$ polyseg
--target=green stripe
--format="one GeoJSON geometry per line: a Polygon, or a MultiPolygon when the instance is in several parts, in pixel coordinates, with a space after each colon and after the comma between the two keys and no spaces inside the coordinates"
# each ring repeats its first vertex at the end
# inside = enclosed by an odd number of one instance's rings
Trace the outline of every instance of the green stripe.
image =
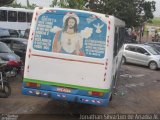
{"type": "Polygon", "coordinates": [[[52,85],[66,87],[74,88],[83,90],[92,91],[103,92],[107,93],[105,92],[110,92],[110,90],[108,89],[104,89],[94,88],[81,86],[66,84],[61,83],[51,82],[45,81],[32,79],[26,78],[24,78],[23,81],[26,82],[32,82],[41,84],[52,85]]]}

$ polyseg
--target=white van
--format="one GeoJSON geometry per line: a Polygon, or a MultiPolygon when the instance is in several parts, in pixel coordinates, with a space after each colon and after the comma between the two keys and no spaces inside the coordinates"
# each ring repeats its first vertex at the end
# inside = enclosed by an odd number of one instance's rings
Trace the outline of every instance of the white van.
{"type": "Polygon", "coordinates": [[[120,51],[123,43],[125,26],[124,22],[112,16],[107,16],[103,14],[93,12],[77,10],[56,8],[36,8],[32,20],[32,24],[29,37],[25,63],[25,67],[23,84],[23,88],[22,90],[23,94],[44,97],[48,97],[59,100],[64,100],[83,103],[103,106],[107,104],[110,98],[115,81],[121,61],[122,55],[120,51]]]}

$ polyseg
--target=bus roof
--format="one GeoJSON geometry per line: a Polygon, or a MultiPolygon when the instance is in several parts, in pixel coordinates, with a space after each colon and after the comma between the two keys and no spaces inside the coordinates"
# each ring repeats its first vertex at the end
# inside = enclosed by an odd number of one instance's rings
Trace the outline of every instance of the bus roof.
{"type": "Polygon", "coordinates": [[[20,8],[7,7],[0,7],[0,10],[5,10],[14,11],[27,12],[32,12],[34,11],[30,9],[20,8]]]}
{"type": "MultiPolygon", "coordinates": [[[[118,27],[120,25],[121,27],[121,25],[125,26],[125,22],[120,19],[115,17],[115,16],[104,14],[96,12],[82,10],[74,9],[63,8],[53,7],[55,8],[47,7],[43,7],[42,9],[50,10],[50,9],[54,10],[52,9],[57,10],[61,10],[72,11],[85,13],[89,13],[102,17],[106,17],[110,19],[114,19],[115,25],[116,23],[118,27]]],[[[40,7],[35,8],[37,9],[40,7]]]]}

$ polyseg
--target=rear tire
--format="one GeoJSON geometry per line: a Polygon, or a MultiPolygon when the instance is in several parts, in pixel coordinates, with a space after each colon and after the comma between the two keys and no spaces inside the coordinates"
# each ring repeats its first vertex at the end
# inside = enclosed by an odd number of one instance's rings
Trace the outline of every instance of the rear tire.
{"type": "Polygon", "coordinates": [[[123,55],[122,60],[122,64],[125,64],[126,63],[126,59],[123,55]]]}
{"type": "Polygon", "coordinates": [[[157,70],[158,66],[156,62],[152,61],[149,63],[149,68],[152,70],[157,70]]]}
{"type": "Polygon", "coordinates": [[[12,71],[10,71],[12,76],[15,77],[16,77],[18,73],[18,69],[15,67],[13,67],[12,71]]]}
{"type": "Polygon", "coordinates": [[[111,102],[113,98],[113,95],[111,93],[109,100],[111,102]]]}
{"type": "Polygon", "coordinates": [[[4,83],[3,88],[2,90],[2,85],[0,85],[0,98],[6,98],[10,96],[11,94],[11,88],[9,84],[5,84],[4,83]]]}

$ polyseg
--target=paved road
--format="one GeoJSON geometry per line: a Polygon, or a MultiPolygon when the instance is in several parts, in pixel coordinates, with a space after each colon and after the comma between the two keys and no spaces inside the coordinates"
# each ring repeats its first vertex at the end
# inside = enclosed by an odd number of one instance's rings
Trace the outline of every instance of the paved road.
{"type": "Polygon", "coordinates": [[[120,72],[120,76],[117,83],[117,89],[114,94],[113,99],[110,104],[106,107],[100,107],[88,105],[78,104],[79,103],[75,104],[68,103],[64,101],[59,101],[51,100],[47,98],[41,98],[29,96],[25,96],[21,94],[21,86],[22,80],[18,77],[10,81],[12,89],[12,94],[9,98],[3,99],[5,98],[0,98],[0,113],[13,115],[20,114],[19,118],[23,119],[27,119],[37,117],[39,116],[41,119],[45,119],[47,116],[47,120],[50,119],[48,118],[53,119],[53,118],[63,120],[71,118],[73,119],[78,118],[80,117],[74,114],[84,114],[88,113],[95,114],[104,114],[123,113],[121,114],[130,113],[128,114],[135,113],[159,113],[160,115],[160,70],[158,71],[153,71],[148,69],[148,68],[140,66],[136,66],[129,64],[126,65],[123,65],[120,72]],[[34,114],[41,114],[41,115],[37,115],[34,114]],[[35,115],[31,115],[29,114],[33,114],[35,115]],[[42,116],[43,113],[44,116],[42,116]]]}

